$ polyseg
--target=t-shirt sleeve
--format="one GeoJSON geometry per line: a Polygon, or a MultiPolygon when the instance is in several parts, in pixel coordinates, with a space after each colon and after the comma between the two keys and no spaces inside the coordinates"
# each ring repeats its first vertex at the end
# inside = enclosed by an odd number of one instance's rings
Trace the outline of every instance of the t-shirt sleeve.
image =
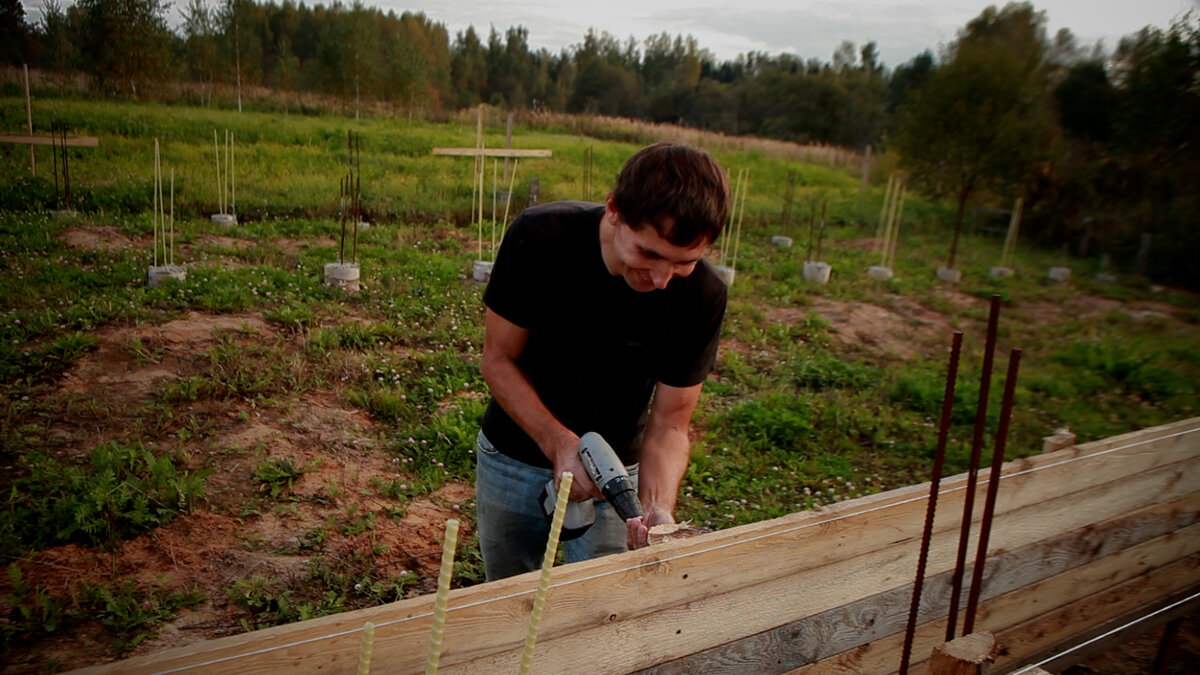
{"type": "Polygon", "coordinates": [[[702,383],[715,367],[720,337],[720,330],[727,304],[727,288],[719,279],[713,278],[706,282],[698,301],[677,323],[680,334],[676,336],[676,348],[668,348],[662,356],[656,379],[666,385],[677,387],[687,387],[702,383]]]}
{"type": "Polygon", "coordinates": [[[510,225],[501,243],[483,299],[486,306],[507,320],[522,328],[531,328],[533,319],[529,300],[536,289],[532,288],[530,272],[534,267],[533,245],[529,238],[529,225],[527,216],[522,214],[510,225]]]}

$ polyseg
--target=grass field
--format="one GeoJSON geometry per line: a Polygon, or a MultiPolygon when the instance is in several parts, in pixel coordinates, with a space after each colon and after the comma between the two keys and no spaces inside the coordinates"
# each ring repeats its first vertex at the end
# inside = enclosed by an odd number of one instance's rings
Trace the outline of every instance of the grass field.
{"type": "MultiPolygon", "coordinates": [[[[474,126],[246,113],[159,105],[50,100],[35,105],[35,128],[64,120],[75,134],[100,136],[100,147],[71,149],[71,177],[78,215],[55,220],[51,149],[38,148],[38,178],[29,177],[27,147],[0,149],[0,485],[5,496],[0,535],[7,574],[0,625],[9,672],[41,672],[388,601],[429,590],[436,577],[442,522],[452,515],[466,521],[455,583],[482,579],[472,529],[473,440],[488,393],[477,368],[483,333],[482,287],[470,280],[471,261],[491,256],[493,224],[471,225],[471,159],[430,156],[431,147],[474,145],[474,126]],[[338,178],[345,169],[347,130],[362,136],[362,190],[368,227],[357,234],[363,290],[350,295],[322,283],[322,265],[339,257],[338,178]],[[149,288],[153,139],[161,141],[164,171],[175,170],[176,260],[187,268],[186,281],[149,288]],[[217,206],[213,129],[236,137],[236,227],[211,224],[217,206]]],[[[964,282],[952,287],[933,278],[948,250],[950,209],[914,196],[906,203],[893,280],[874,282],[863,271],[880,261],[874,247],[886,176],[861,194],[858,176],[836,167],[798,162],[761,149],[712,148],[733,175],[748,168],[750,184],[740,238],[727,237],[710,257],[737,267],[717,370],[704,389],[678,516],[715,530],[928,479],[952,331],[965,332],[947,471],[965,471],[974,420],[989,298],[998,293],[1003,302],[985,456],[990,456],[1009,349],[1024,349],[1008,457],[1040,452],[1042,437],[1067,426],[1083,441],[1196,415],[1200,374],[1200,300],[1118,270],[1118,283],[1095,282],[1096,264],[1074,260],[1069,284],[1047,284],[1046,269],[1063,262],[1059,253],[1018,248],[1014,278],[993,281],[986,273],[999,259],[1003,239],[967,232],[958,254],[964,282]],[[821,257],[835,269],[829,286],[814,286],[800,277],[810,235],[801,222],[820,201],[829,203],[821,257]],[[792,223],[779,222],[790,174],[796,182],[792,223]],[[770,244],[776,233],[794,237],[791,249],[770,244]]],[[[602,198],[623,161],[640,145],[518,127],[514,147],[552,149],[553,158],[520,161],[515,202],[525,204],[530,178],[540,179],[540,200],[602,198]],[[583,157],[593,152],[592,194],[585,196],[583,157]]],[[[0,126],[11,134],[24,129],[24,101],[0,98],[0,126]]],[[[489,126],[486,145],[503,146],[504,128],[489,126]]],[[[490,220],[493,169],[487,166],[485,214],[490,220]]]]}

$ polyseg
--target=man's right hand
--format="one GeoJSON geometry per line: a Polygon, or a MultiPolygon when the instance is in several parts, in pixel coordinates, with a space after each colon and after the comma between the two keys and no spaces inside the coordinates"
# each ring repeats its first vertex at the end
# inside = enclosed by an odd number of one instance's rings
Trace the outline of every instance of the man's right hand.
{"type": "Polygon", "coordinates": [[[565,438],[555,446],[553,457],[555,482],[557,488],[561,480],[561,476],[564,471],[572,472],[573,478],[569,500],[574,501],[583,501],[593,498],[603,499],[603,495],[591,480],[580,459],[579,450],[579,438],[573,434],[569,434],[574,438],[573,442],[565,438]]]}

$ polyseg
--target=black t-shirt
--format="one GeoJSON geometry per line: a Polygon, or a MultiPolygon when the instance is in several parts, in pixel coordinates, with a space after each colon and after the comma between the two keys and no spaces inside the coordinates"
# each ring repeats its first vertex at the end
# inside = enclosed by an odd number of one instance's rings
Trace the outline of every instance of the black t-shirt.
{"type": "MultiPolygon", "coordinates": [[[[555,202],[527,209],[512,223],[501,245],[483,301],[492,310],[517,326],[530,330],[527,343],[517,363],[552,414],[579,436],[592,430],[601,434],[627,464],[637,461],[638,449],[632,445],[656,382],[681,388],[701,383],[715,365],[720,326],[726,306],[726,287],[706,260],[701,260],[688,277],[675,277],[665,289],[639,293],[628,286],[623,277],[610,275],[602,259],[599,234],[604,205],[580,202],[555,202]]],[[[504,454],[531,465],[550,467],[551,463],[493,397],[481,423],[486,437],[504,454]]]]}

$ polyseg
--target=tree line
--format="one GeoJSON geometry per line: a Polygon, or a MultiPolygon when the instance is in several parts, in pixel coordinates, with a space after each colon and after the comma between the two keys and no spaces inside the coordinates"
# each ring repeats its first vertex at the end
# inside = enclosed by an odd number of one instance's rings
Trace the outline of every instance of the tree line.
{"type": "Polygon", "coordinates": [[[359,3],[308,6],[290,1],[187,0],[178,28],[168,27],[165,0],[80,0],[70,6],[47,0],[41,20],[30,24],[18,0],[0,0],[3,60],[51,71],[88,73],[100,92],[138,96],[163,82],[188,81],[207,88],[256,86],[319,93],[350,102],[379,101],[400,109],[448,110],[486,103],[505,109],[534,109],[628,117],[734,134],[889,151],[917,188],[957,204],[956,233],[975,204],[1005,205],[1023,196],[1030,233],[1075,255],[1109,254],[1131,260],[1151,236],[1154,261],[1171,269],[1170,275],[1200,286],[1200,268],[1184,262],[1200,253],[1197,207],[1200,89],[1200,24],[1189,14],[1165,28],[1148,27],[1123,39],[1112,52],[1079,44],[1067,29],[1048,36],[1045,15],[1026,2],[987,8],[935,55],[931,50],[891,69],[879,61],[877,45],[843,42],[828,60],[752,52],[721,62],[689,36],[657,34],[638,41],[591,30],[578,43],[557,53],[530,47],[528,29],[518,26],[482,35],[472,27],[453,35],[421,13],[382,11],[359,3]]]}

